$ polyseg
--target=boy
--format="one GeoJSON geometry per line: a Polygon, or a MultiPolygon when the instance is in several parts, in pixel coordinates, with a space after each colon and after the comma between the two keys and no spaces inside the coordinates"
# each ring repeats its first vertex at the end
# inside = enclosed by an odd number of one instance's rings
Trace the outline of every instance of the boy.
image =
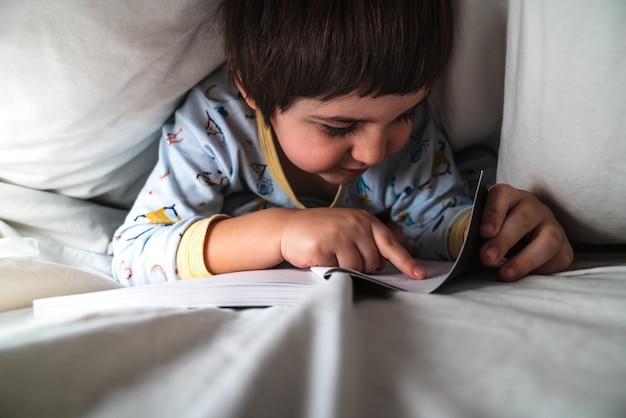
{"type": "MultiPolygon", "coordinates": [[[[367,272],[382,268],[387,259],[412,279],[424,279],[426,272],[412,257],[454,259],[461,246],[471,204],[444,137],[432,120],[425,100],[430,87],[444,71],[452,46],[452,12],[449,2],[438,0],[345,0],[341,1],[227,0],[221,5],[227,65],[196,86],[176,115],[175,123],[164,126],[159,161],[114,240],[114,272],[120,282],[139,284],[250,269],[269,268],[286,261],[298,267],[339,265],[367,272]]],[[[487,241],[480,254],[484,265],[499,266],[502,279],[515,280],[532,271],[552,272],[568,266],[573,254],[563,231],[548,208],[531,194],[500,184],[490,191],[481,230],[487,241]],[[506,261],[507,251],[520,242],[525,247],[515,256],[506,261]]]]}

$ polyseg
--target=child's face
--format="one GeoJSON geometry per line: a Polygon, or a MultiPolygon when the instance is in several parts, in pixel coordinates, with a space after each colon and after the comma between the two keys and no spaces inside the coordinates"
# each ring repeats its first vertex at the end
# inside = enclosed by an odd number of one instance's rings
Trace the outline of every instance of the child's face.
{"type": "Polygon", "coordinates": [[[295,102],[285,112],[276,112],[271,121],[279,144],[287,158],[299,169],[312,174],[316,174],[329,183],[338,185],[353,182],[368,168],[381,162],[385,157],[398,151],[405,145],[410,135],[415,108],[426,98],[428,90],[424,89],[417,93],[403,96],[390,95],[377,97],[360,97],[356,93],[325,101],[313,99],[300,99],[295,102]]]}

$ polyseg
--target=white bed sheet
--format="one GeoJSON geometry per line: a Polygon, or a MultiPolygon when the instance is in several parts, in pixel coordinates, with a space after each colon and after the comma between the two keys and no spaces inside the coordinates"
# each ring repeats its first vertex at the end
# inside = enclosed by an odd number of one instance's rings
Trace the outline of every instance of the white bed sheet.
{"type": "Polygon", "coordinates": [[[432,295],[399,293],[377,294],[353,288],[346,276],[337,274],[300,306],[245,310],[215,309],[180,310],[166,309],[138,309],[116,314],[93,315],[76,320],[34,321],[31,307],[0,313],[0,416],[189,417],[414,417],[626,417],[626,260],[618,254],[617,259],[594,264],[579,262],[572,271],[553,276],[531,276],[514,284],[500,283],[484,273],[462,278],[432,295]]]}

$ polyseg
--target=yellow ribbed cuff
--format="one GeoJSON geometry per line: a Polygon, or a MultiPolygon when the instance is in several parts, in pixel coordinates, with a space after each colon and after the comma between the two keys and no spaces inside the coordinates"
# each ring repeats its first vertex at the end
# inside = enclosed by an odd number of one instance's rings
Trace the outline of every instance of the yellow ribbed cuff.
{"type": "Polygon", "coordinates": [[[192,224],[183,234],[177,250],[176,260],[179,275],[183,280],[209,276],[214,275],[206,269],[205,257],[205,242],[208,229],[213,222],[229,218],[228,215],[218,214],[192,224]]]}
{"type": "Polygon", "coordinates": [[[469,209],[459,217],[453,226],[450,231],[448,244],[450,253],[454,260],[457,258],[460,252],[464,242],[465,236],[465,231],[469,221],[471,214],[471,210],[469,209]]]}

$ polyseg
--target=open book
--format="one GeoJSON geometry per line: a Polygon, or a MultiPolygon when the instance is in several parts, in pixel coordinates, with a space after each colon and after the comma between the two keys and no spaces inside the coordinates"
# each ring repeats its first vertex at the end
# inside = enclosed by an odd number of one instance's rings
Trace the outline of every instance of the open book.
{"type": "Polygon", "coordinates": [[[456,262],[420,261],[428,273],[428,278],[421,280],[411,280],[389,263],[385,269],[374,273],[368,274],[340,267],[313,267],[309,269],[281,268],[228,273],[205,278],[133,287],[127,287],[103,291],[47,298],[34,300],[33,304],[35,317],[42,318],[79,315],[128,308],[155,307],[182,307],[186,308],[215,306],[228,307],[255,307],[279,305],[292,305],[303,299],[318,286],[326,282],[327,278],[336,273],[350,276],[355,280],[367,280],[392,290],[425,293],[431,293],[441,286],[444,282],[452,280],[467,271],[478,259],[477,253],[481,242],[479,233],[480,219],[486,198],[487,188],[481,175],[476,190],[470,224],[464,244],[456,262]]]}

